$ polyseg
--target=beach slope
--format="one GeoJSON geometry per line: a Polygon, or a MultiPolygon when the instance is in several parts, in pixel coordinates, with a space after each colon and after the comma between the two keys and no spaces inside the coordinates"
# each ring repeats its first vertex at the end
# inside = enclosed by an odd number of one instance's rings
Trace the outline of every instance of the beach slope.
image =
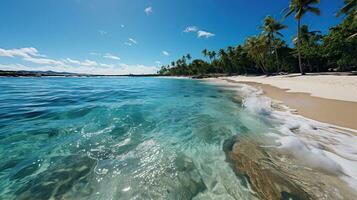
{"type": "Polygon", "coordinates": [[[246,76],[224,77],[220,78],[230,82],[243,83],[253,86],[262,90],[266,96],[282,102],[286,105],[293,109],[296,109],[297,113],[308,118],[327,123],[357,130],[357,76],[318,75],[311,75],[301,76],[293,74],[294,75],[274,76],[269,77],[265,76],[256,76],[252,77],[246,76]]]}

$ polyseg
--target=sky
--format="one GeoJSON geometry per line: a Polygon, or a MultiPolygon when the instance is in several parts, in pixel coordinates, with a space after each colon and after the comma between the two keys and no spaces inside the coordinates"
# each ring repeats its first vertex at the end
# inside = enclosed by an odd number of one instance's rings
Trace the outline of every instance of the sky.
{"type": "MultiPolygon", "coordinates": [[[[243,43],[248,36],[258,35],[262,31],[258,28],[266,15],[270,15],[282,21],[282,10],[288,6],[289,0],[144,0],[0,0],[0,70],[47,70],[94,74],[140,74],[155,73],[161,65],[166,65],[189,52],[195,58],[203,58],[201,53],[204,48],[215,50],[243,43]]],[[[343,0],[322,0],[318,6],[321,10],[321,16],[310,14],[304,16],[302,23],[308,24],[311,30],[317,30],[327,33],[328,28],[339,23],[342,18],[336,18],[334,14],[343,4],[343,0]]],[[[291,17],[283,21],[289,28],[282,31],[286,41],[290,43],[296,31],[296,21],[291,17]]]]}

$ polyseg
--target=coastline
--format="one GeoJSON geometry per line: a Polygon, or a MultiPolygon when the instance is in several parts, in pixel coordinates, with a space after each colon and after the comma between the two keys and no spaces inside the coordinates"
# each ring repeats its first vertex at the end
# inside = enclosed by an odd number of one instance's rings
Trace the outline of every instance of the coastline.
{"type": "Polygon", "coordinates": [[[298,76],[287,76],[267,77],[263,76],[255,77],[244,77],[242,76],[218,78],[233,83],[241,83],[249,85],[262,90],[265,95],[270,98],[281,102],[290,108],[296,110],[296,113],[305,117],[318,121],[341,127],[357,130],[357,76],[352,76],[317,75],[319,76],[308,76],[304,77],[298,76]]]}
{"type": "MultiPolygon", "coordinates": [[[[357,130],[335,123],[321,123],[321,118],[315,120],[303,115],[300,109],[296,112],[286,103],[286,99],[278,99],[277,97],[289,98],[305,106],[302,102],[309,103],[316,101],[317,106],[311,109],[319,115],[325,115],[318,109],[324,109],[334,111],[339,107],[329,107],[334,103],[341,107],[342,100],[327,99],[319,97],[313,97],[307,93],[299,93],[291,92],[266,84],[257,83],[246,77],[223,77],[206,80],[213,84],[222,86],[230,90],[237,91],[243,107],[253,114],[267,116],[268,123],[273,123],[277,131],[267,129],[265,134],[257,137],[246,138],[238,137],[232,140],[226,140],[230,147],[224,147],[227,159],[238,176],[242,176],[246,178],[253,189],[261,199],[281,199],[284,192],[291,196],[305,194],[300,197],[304,199],[319,199],[328,197],[332,199],[350,199],[357,194],[356,188],[357,184],[357,171],[352,167],[356,165],[356,146],[357,130]]],[[[352,115],[357,114],[352,111],[357,103],[353,101],[349,108],[352,115]]],[[[340,81],[343,82],[343,76],[340,81]]]]}

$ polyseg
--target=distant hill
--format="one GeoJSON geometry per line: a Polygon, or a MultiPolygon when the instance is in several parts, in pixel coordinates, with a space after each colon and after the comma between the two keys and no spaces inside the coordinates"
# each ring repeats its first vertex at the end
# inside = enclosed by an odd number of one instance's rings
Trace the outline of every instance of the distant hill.
{"type": "Polygon", "coordinates": [[[25,76],[32,77],[51,76],[88,76],[85,74],[81,74],[65,72],[46,71],[26,71],[24,70],[16,71],[0,70],[0,76],[20,77],[25,76]]]}
{"type": "Polygon", "coordinates": [[[18,71],[0,70],[0,77],[25,77],[46,77],[53,76],[72,77],[87,77],[106,76],[129,76],[136,77],[157,76],[161,76],[157,74],[149,74],[137,75],[133,74],[121,75],[100,75],[84,74],[65,72],[47,71],[28,71],[22,70],[18,71]]]}

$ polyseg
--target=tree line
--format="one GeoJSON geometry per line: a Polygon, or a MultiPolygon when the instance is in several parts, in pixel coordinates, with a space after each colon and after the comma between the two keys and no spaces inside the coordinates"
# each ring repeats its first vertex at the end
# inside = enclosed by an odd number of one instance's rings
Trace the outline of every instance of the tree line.
{"type": "Polygon", "coordinates": [[[240,44],[235,47],[229,46],[225,49],[221,49],[217,52],[204,49],[202,53],[205,59],[194,59],[188,54],[166,66],[162,66],[158,73],[162,75],[185,76],[212,74],[225,74],[229,75],[238,74],[277,74],[283,72],[293,73],[294,72],[299,72],[303,75],[306,71],[310,72],[335,71],[347,71],[357,69],[357,0],[344,0],[344,5],[335,15],[344,17],[340,24],[330,28],[328,34],[322,35],[320,31],[314,31],[310,30],[307,24],[300,24],[304,15],[309,12],[320,15],[320,9],[316,7],[320,0],[291,0],[288,8],[283,11],[284,15],[283,19],[293,16],[297,23],[297,33],[292,42],[293,46],[292,48],[288,46],[280,31],[284,29],[288,28],[281,20],[277,20],[270,16],[266,16],[261,26],[259,26],[261,33],[257,36],[248,37],[243,44],[240,44]]]}

